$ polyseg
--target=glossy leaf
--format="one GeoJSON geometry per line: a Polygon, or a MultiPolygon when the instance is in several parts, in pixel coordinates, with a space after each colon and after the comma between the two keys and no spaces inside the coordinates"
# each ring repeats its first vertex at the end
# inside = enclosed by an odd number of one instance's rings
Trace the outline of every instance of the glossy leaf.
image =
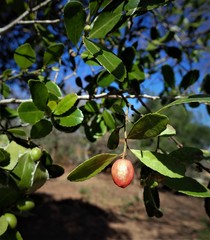
{"type": "Polygon", "coordinates": [[[171,178],[182,178],[184,175],[186,170],[184,164],[180,163],[182,162],[173,157],[169,155],[151,152],[149,151],[143,151],[132,149],[131,148],[132,153],[145,165],[150,168],[156,171],[165,176],[167,176],[171,178]]]}
{"type": "Polygon", "coordinates": [[[129,80],[136,80],[141,81],[145,79],[145,75],[142,69],[140,68],[138,64],[134,64],[133,63],[132,68],[130,72],[128,72],[128,76],[129,80]]]}
{"type": "Polygon", "coordinates": [[[164,182],[164,184],[170,188],[182,193],[195,197],[210,197],[210,190],[204,186],[194,179],[189,177],[182,177],[184,178],[175,179],[167,178],[164,182]]]}
{"type": "Polygon", "coordinates": [[[4,167],[8,165],[10,162],[10,154],[2,148],[0,148],[0,167],[4,167]]]}
{"type": "Polygon", "coordinates": [[[40,81],[34,80],[29,80],[29,86],[33,101],[37,108],[42,111],[45,111],[47,107],[47,103],[49,98],[48,90],[44,83],[40,81]]]}
{"type": "Polygon", "coordinates": [[[119,129],[116,129],[112,131],[108,139],[107,146],[109,149],[116,149],[118,147],[120,138],[119,137],[119,129]]]}
{"type": "Polygon", "coordinates": [[[55,44],[51,44],[46,50],[44,54],[44,60],[43,58],[44,64],[45,65],[49,65],[53,63],[58,62],[61,57],[61,56],[63,53],[64,49],[64,45],[60,43],[53,43],[55,44]]]}
{"type": "Polygon", "coordinates": [[[176,130],[173,128],[174,127],[169,124],[167,124],[166,129],[158,135],[161,136],[168,136],[166,137],[171,136],[172,136],[176,134],[176,130]]]}
{"type": "Polygon", "coordinates": [[[188,72],[183,78],[181,82],[179,87],[181,88],[179,89],[183,89],[185,90],[190,86],[192,85],[198,80],[199,76],[199,71],[197,70],[192,70],[188,72]]]}
{"type": "Polygon", "coordinates": [[[175,88],[175,79],[173,70],[171,66],[169,65],[163,65],[161,71],[162,69],[162,73],[164,80],[166,86],[172,88],[172,89],[175,88]]]}
{"type": "Polygon", "coordinates": [[[31,138],[34,139],[41,138],[47,136],[52,130],[52,123],[49,121],[45,119],[41,119],[41,120],[33,125],[31,129],[30,134],[31,138]]]}
{"type": "Polygon", "coordinates": [[[124,65],[121,59],[119,58],[113,53],[107,49],[97,43],[95,43],[85,38],[83,38],[84,43],[89,52],[91,52],[91,53],[102,66],[110,73],[116,77],[119,81],[123,81],[126,76],[126,70],[124,65]]]}
{"type": "Polygon", "coordinates": [[[158,218],[163,216],[163,214],[161,210],[160,209],[160,204],[159,193],[157,189],[158,188],[151,188],[147,186],[145,186],[144,189],[143,196],[145,208],[147,213],[149,217],[158,217],[158,218]]]}
{"type": "Polygon", "coordinates": [[[53,113],[56,115],[61,115],[63,114],[72,108],[76,102],[78,98],[78,96],[76,94],[72,93],[70,94],[69,94],[62,98],[60,102],[57,105],[53,113]]]}
{"type": "Polygon", "coordinates": [[[24,154],[18,159],[18,162],[12,172],[12,176],[18,187],[21,191],[25,192],[32,186],[32,182],[33,174],[35,167],[35,163],[30,157],[29,153],[28,152],[24,154]]]}
{"type": "Polygon", "coordinates": [[[108,129],[114,129],[115,127],[115,121],[111,113],[110,111],[109,113],[109,111],[105,109],[102,114],[105,124],[110,128],[108,129]]]}
{"type": "Polygon", "coordinates": [[[45,84],[48,90],[48,92],[53,94],[57,97],[60,98],[58,97],[62,97],[62,93],[60,88],[55,82],[48,80],[50,81],[45,82],[47,83],[45,84]]]}
{"type": "Polygon", "coordinates": [[[110,0],[105,0],[101,1],[95,0],[90,0],[89,2],[90,14],[91,16],[94,15],[100,10],[108,4],[110,3],[110,0]]]}
{"type": "Polygon", "coordinates": [[[171,104],[166,105],[157,111],[158,112],[160,112],[170,107],[177,105],[188,103],[198,102],[201,103],[210,103],[210,95],[205,95],[200,94],[196,95],[193,95],[186,97],[181,98],[170,103],[171,104]]]}
{"type": "Polygon", "coordinates": [[[18,158],[28,150],[24,147],[20,145],[13,141],[4,149],[10,154],[10,161],[9,165],[5,166],[4,169],[8,170],[12,170],[16,165],[18,162],[18,158]]]}
{"type": "Polygon", "coordinates": [[[70,113],[70,114],[66,116],[56,117],[55,120],[57,124],[62,126],[65,127],[72,127],[82,123],[84,117],[82,111],[80,109],[76,108],[70,113]]]}
{"type": "Polygon", "coordinates": [[[169,121],[167,117],[164,115],[162,115],[154,113],[150,113],[145,115],[137,121],[134,124],[128,134],[128,139],[143,139],[155,137],[165,130],[169,121]]]}
{"type": "Polygon", "coordinates": [[[202,160],[203,158],[204,160],[203,152],[199,149],[191,147],[182,147],[184,148],[180,148],[170,153],[171,154],[169,155],[174,157],[184,164],[191,164],[202,160]]]}
{"type": "Polygon", "coordinates": [[[64,21],[67,34],[67,35],[74,45],[76,45],[78,42],[82,34],[85,24],[86,18],[86,14],[84,9],[82,5],[79,1],[70,1],[65,5],[64,12],[64,21]]]}
{"type": "Polygon", "coordinates": [[[8,223],[5,216],[3,215],[1,216],[0,217],[0,236],[1,236],[6,232],[8,227],[8,223]]]}
{"type": "Polygon", "coordinates": [[[103,153],[105,154],[100,154],[93,157],[85,161],[79,165],[72,171],[70,172],[68,176],[68,180],[73,181],[83,181],[95,176],[96,175],[99,173],[114,160],[117,156],[117,154],[113,154],[103,153]]]}
{"type": "Polygon", "coordinates": [[[8,129],[8,132],[12,133],[13,135],[24,136],[25,137],[27,135],[25,131],[23,129],[19,128],[10,128],[12,129],[8,129]]]}
{"type": "Polygon", "coordinates": [[[86,111],[90,112],[91,113],[98,113],[99,111],[99,107],[95,101],[87,101],[84,107],[86,111]]]}
{"type": "Polygon", "coordinates": [[[97,79],[97,82],[98,86],[102,87],[106,87],[110,86],[111,83],[115,81],[116,77],[115,79],[115,76],[106,71],[102,71],[101,74],[100,73],[97,79]]]}
{"type": "Polygon", "coordinates": [[[30,194],[34,192],[38,189],[49,179],[49,175],[48,172],[40,160],[39,162],[37,162],[34,168],[33,175],[32,173],[31,185],[29,189],[27,190],[27,194],[30,194]]]}
{"type": "Polygon", "coordinates": [[[122,15],[122,12],[124,3],[121,3],[117,8],[112,11],[106,11],[106,9],[100,13],[101,14],[97,17],[95,22],[94,22],[92,30],[90,32],[89,37],[92,38],[102,38],[106,36],[106,34],[110,32],[119,21],[122,15]]]}
{"type": "Polygon", "coordinates": [[[18,108],[18,114],[21,120],[24,122],[28,123],[33,124],[37,122],[43,118],[44,116],[44,112],[39,110],[35,105],[33,102],[24,102],[20,104],[18,108]]]}
{"type": "Polygon", "coordinates": [[[34,63],[36,59],[36,55],[35,51],[34,51],[29,43],[26,43],[22,45],[15,50],[14,57],[15,62],[17,63],[20,68],[25,69],[29,67],[34,63]]]}
{"type": "Polygon", "coordinates": [[[95,116],[91,123],[88,127],[87,133],[86,134],[90,136],[95,140],[100,137],[101,137],[107,132],[107,128],[101,115],[96,115],[98,116],[95,116]]]}

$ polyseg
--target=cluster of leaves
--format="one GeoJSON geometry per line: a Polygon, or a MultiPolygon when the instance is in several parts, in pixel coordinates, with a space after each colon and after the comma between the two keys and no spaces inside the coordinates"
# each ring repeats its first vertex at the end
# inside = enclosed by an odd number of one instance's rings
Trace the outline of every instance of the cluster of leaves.
{"type": "MultiPolygon", "coordinates": [[[[165,105],[154,113],[140,114],[136,121],[128,124],[129,110],[133,113],[139,112],[128,101],[129,94],[133,94],[144,107],[141,95],[141,85],[147,80],[145,74],[147,68],[150,75],[154,74],[156,61],[163,55],[175,61],[174,67],[179,64],[190,47],[184,48],[179,47],[175,41],[177,37],[176,29],[166,26],[170,29],[162,34],[155,25],[150,30],[151,39],[144,50],[138,47],[138,33],[145,28],[140,24],[146,14],[152,12],[155,16],[160,17],[162,13],[153,9],[169,3],[168,8],[159,8],[166,12],[173,8],[170,1],[166,0],[150,1],[123,1],[119,0],[111,1],[97,1],[93,0],[88,2],[70,1],[63,7],[63,18],[59,16],[64,23],[59,22],[59,26],[66,35],[58,42],[52,41],[49,30],[36,22],[33,6],[29,18],[35,21],[34,25],[37,31],[36,41],[40,42],[40,34],[45,44],[41,45],[42,51],[41,57],[34,43],[27,41],[16,48],[14,52],[14,60],[19,68],[17,75],[10,69],[5,69],[1,77],[1,109],[0,132],[2,136],[8,138],[9,142],[0,148],[0,209],[13,208],[17,200],[24,195],[28,195],[44,184],[49,177],[56,177],[61,175],[63,171],[61,167],[54,165],[49,154],[45,151],[38,162],[34,162],[31,158],[31,149],[36,146],[33,140],[45,137],[55,128],[70,134],[83,126],[86,138],[90,141],[95,141],[106,133],[110,132],[107,147],[112,150],[117,149],[120,143],[120,135],[124,132],[124,156],[128,150],[139,160],[141,171],[141,184],[144,189],[144,199],[146,210],[149,216],[162,217],[158,192],[158,186],[159,182],[177,191],[191,196],[209,198],[210,190],[194,179],[186,175],[186,167],[195,163],[202,168],[201,160],[209,161],[209,152],[189,146],[183,147],[171,152],[166,149],[157,148],[152,151],[129,148],[129,140],[157,139],[157,143],[166,137],[173,137],[176,133],[175,129],[170,124],[170,117],[161,113],[166,109],[181,104],[196,104],[205,103],[209,111],[210,98],[209,94],[210,78],[207,74],[202,81],[202,94],[182,97],[175,101],[174,97],[181,94],[189,94],[189,90],[199,79],[200,72],[196,69],[191,69],[183,74],[178,87],[173,67],[167,63],[161,65],[161,72],[164,84],[164,91],[159,95],[165,105]],[[69,60],[71,69],[75,73],[78,66],[78,57],[85,64],[95,69],[96,73],[86,76],[83,82],[80,76],[74,78],[79,92],[65,94],[65,81],[61,80],[57,82],[57,78],[51,79],[51,71],[58,72],[64,62],[65,46],[69,46],[70,54],[69,60]],[[9,83],[12,79],[17,79],[26,83],[24,90],[30,94],[31,98],[25,99],[9,99],[12,87],[9,83]],[[4,103],[20,103],[17,110],[4,103]]],[[[122,154],[103,153],[92,157],[79,165],[68,176],[69,181],[83,181],[96,175],[116,159],[122,157],[122,154]]],[[[40,15],[45,17],[49,14],[41,12],[40,15]]],[[[0,226],[1,234],[6,232],[0,226]]],[[[28,10],[29,6],[25,3],[24,7],[28,10]]],[[[50,11],[49,6],[46,12],[50,11]]]]}

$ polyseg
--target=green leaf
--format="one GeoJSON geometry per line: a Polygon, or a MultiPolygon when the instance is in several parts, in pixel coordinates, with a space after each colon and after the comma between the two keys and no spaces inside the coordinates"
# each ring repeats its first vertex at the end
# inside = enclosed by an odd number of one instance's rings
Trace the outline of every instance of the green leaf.
{"type": "Polygon", "coordinates": [[[145,208],[147,213],[149,217],[158,217],[158,218],[163,216],[163,214],[161,210],[160,209],[160,204],[159,193],[157,188],[151,188],[147,186],[145,186],[144,189],[143,196],[145,208]]]}
{"type": "Polygon", "coordinates": [[[107,0],[100,1],[96,0],[90,0],[89,3],[90,15],[92,16],[96,14],[98,10],[105,6],[106,5],[111,1],[107,0]]]}
{"type": "Polygon", "coordinates": [[[20,104],[18,108],[18,114],[21,120],[24,122],[28,123],[33,124],[37,122],[43,118],[44,116],[44,112],[39,110],[35,105],[33,102],[24,102],[20,104]]]}
{"type": "Polygon", "coordinates": [[[100,154],[93,157],[85,161],[79,165],[72,171],[69,174],[67,178],[71,181],[83,181],[95,176],[96,175],[99,173],[115,159],[118,155],[117,154],[113,154],[103,153],[105,154],[100,154]]]}
{"type": "Polygon", "coordinates": [[[145,79],[145,75],[143,71],[138,65],[139,64],[134,64],[133,63],[132,68],[130,72],[128,72],[128,76],[129,80],[136,80],[141,81],[145,79]]]}
{"type": "Polygon", "coordinates": [[[65,113],[73,107],[76,102],[78,98],[78,96],[76,94],[72,93],[67,95],[57,104],[57,105],[54,111],[54,114],[57,115],[61,115],[65,113]]]}
{"type": "Polygon", "coordinates": [[[59,125],[65,127],[71,127],[81,124],[84,118],[83,114],[81,110],[77,108],[73,109],[71,113],[69,115],[65,116],[57,117],[55,118],[55,122],[59,125]]]}
{"type": "Polygon", "coordinates": [[[47,49],[44,54],[44,60],[43,58],[44,64],[45,65],[49,65],[55,62],[58,62],[61,57],[61,56],[63,53],[64,49],[64,45],[61,43],[54,43],[50,45],[47,49]]]}
{"type": "Polygon", "coordinates": [[[200,75],[198,70],[192,70],[188,72],[183,78],[181,82],[179,87],[180,87],[181,90],[183,88],[185,90],[190,86],[196,82],[198,80],[199,76],[200,75]]]}
{"type": "Polygon", "coordinates": [[[92,121],[91,121],[90,125],[85,125],[85,130],[86,136],[90,141],[94,141],[98,138],[103,136],[107,131],[107,128],[101,115],[102,114],[98,115],[100,114],[96,115],[92,121]]]}
{"type": "Polygon", "coordinates": [[[45,84],[48,90],[48,92],[54,95],[59,98],[60,97],[62,97],[62,93],[61,90],[58,85],[54,82],[50,80],[45,83],[47,84],[45,84]]]}
{"type": "Polygon", "coordinates": [[[0,87],[1,93],[5,98],[9,97],[9,95],[11,92],[10,88],[9,87],[9,86],[4,83],[1,83],[1,89],[0,87]]]}
{"type": "Polygon", "coordinates": [[[184,148],[180,148],[170,153],[169,155],[174,157],[180,161],[181,163],[186,164],[191,164],[202,160],[203,158],[204,160],[203,152],[199,149],[191,147],[182,147],[184,148]]]}
{"type": "Polygon", "coordinates": [[[150,113],[145,115],[137,121],[135,122],[130,131],[128,134],[128,139],[141,139],[152,138],[157,136],[166,129],[167,125],[169,121],[167,117],[164,115],[162,115],[154,113],[150,113]]]}
{"type": "Polygon", "coordinates": [[[102,114],[105,124],[110,128],[108,129],[114,129],[115,127],[115,121],[112,115],[109,111],[105,109],[102,114]]]}
{"type": "Polygon", "coordinates": [[[10,128],[12,129],[8,129],[7,131],[15,135],[22,136],[26,137],[25,136],[27,135],[25,131],[23,129],[17,128],[10,128]]]}
{"type": "Polygon", "coordinates": [[[176,134],[176,130],[169,124],[167,124],[166,129],[158,135],[161,136],[168,136],[166,137],[171,136],[172,136],[176,134]]]}
{"type": "Polygon", "coordinates": [[[60,166],[55,164],[50,164],[52,165],[47,166],[47,168],[49,175],[50,178],[55,178],[59,177],[64,174],[64,170],[63,167],[60,166]]]}
{"type": "Polygon", "coordinates": [[[210,94],[210,74],[207,74],[204,78],[202,82],[202,91],[203,91],[208,94],[210,94]]]}
{"type": "Polygon", "coordinates": [[[39,162],[37,162],[32,175],[31,183],[31,187],[27,190],[27,194],[30,194],[34,192],[42,186],[43,186],[45,182],[49,179],[49,175],[48,172],[40,160],[39,162]]]}
{"type": "Polygon", "coordinates": [[[8,223],[5,216],[3,214],[0,218],[0,236],[1,236],[6,232],[8,227],[8,223]]]}
{"type": "Polygon", "coordinates": [[[1,236],[1,240],[23,240],[22,236],[21,236],[20,232],[15,229],[11,230],[13,231],[7,231],[1,236]]]}
{"type": "Polygon", "coordinates": [[[126,70],[124,65],[121,59],[120,59],[113,53],[107,49],[106,49],[102,46],[89,40],[85,38],[83,38],[84,43],[89,52],[93,55],[100,64],[110,73],[116,77],[119,81],[123,81],[126,76],[126,70]]]}
{"type": "Polygon", "coordinates": [[[210,190],[208,189],[204,186],[194,179],[189,177],[182,177],[184,178],[175,179],[167,178],[164,182],[164,184],[170,188],[182,193],[195,197],[210,197],[210,190]]]}
{"type": "Polygon", "coordinates": [[[43,82],[35,80],[29,80],[29,86],[33,101],[37,108],[42,111],[45,111],[47,107],[47,104],[49,97],[48,89],[47,88],[43,82]]]}
{"type": "Polygon", "coordinates": [[[4,167],[5,170],[12,170],[16,165],[18,161],[18,158],[28,150],[24,147],[20,145],[13,141],[4,149],[10,154],[10,164],[4,167]]]}
{"type": "Polygon", "coordinates": [[[21,191],[26,192],[32,185],[33,174],[34,172],[35,167],[35,163],[30,157],[29,152],[27,152],[21,156],[18,160],[18,162],[12,172],[12,176],[18,187],[21,191]]]}
{"type": "Polygon", "coordinates": [[[34,51],[29,43],[26,43],[22,45],[15,50],[14,57],[15,62],[19,65],[20,68],[25,69],[29,67],[34,63],[36,59],[36,55],[35,51],[34,51]]]}
{"type": "Polygon", "coordinates": [[[180,163],[182,162],[173,157],[169,155],[151,152],[149,151],[143,151],[132,149],[131,150],[131,151],[143,164],[152,169],[156,171],[165,176],[167,176],[171,178],[182,178],[184,175],[186,170],[184,164],[180,163]]]}
{"type": "Polygon", "coordinates": [[[158,7],[166,4],[167,3],[171,2],[173,0],[154,0],[150,1],[146,0],[141,0],[138,6],[138,10],[140,11],[140,15],[141,14],[145,13],[143,12],[147,10],[151,10],[158,7]]]}
{"type": "Polygon", "coordinates": [[[85,105],[84,104],[84,109],[87,111],[91,113],[98,113],[99,111],[99,107],[96,102],[91,100],[92,101],[87,101],[85,105]]]}
{"type": "Polygon", "coordinates": [[[175,47],[166,47],[165,50],[168,55],[173,58],[180,60],[182,56],[182,52],[179,48],[175,47]]]}
{"type": "Polygon", "coordinates": [[[90,32],[89,37],[92,38],[103,38],[107,35],[106,34],[110,32],[119,21],[121,18],[123,13],[122,13],[124,2],[117,7],[117,8],[112,11],[106,11],[106,9],[99,14],[95,21],[92,29],[90,32]]]}
{"type": "Polygon", "coordinates": [[[7,166],[10,162],[10,154],[6,151],[4,149],[0,148],[0,167],[4,167],[7,166]]]}
{"type": "Polygon", "coordinates": [[[164,65],[163,67],[162,65],[161,71],[162,69],[162,74],[164,78],[165,85],[168,87],[173,88],[171,89],[175,88],[175,79],[173,70],[171,66],[169,65],[164,65]]]}
{"type": "Polygon", "coordinates": [[[182,104],[195,102],[204,103],[210,103],[210,95],[205,95],[199,94],[197,95],[193,95],[176,100],[167,105],[166,105],[157,111],[157,113],[162,111],[168,108],[173,106],[182,104]]]}
{"type": "Polygon", "coordinates": [[[84,9],[82,5],[79,1],[70,1],[65,5],[64,12],[64,22],[67,33],[67,35],[74,45],[76,45],[78,42],[82,34],[85,24],[86,18],[86,14],[84,9]]]}
{"type": "Polygon", "coordinates": [[[119,129],[114,129],[116,130],[113,130],[109,137],[107,144],[107,147],[110,149],[116,149],[118,147],[119,143],[119,138],[120,140],[119,135],[119,129]]]}
{"type": "MultiPolygon", "coordinates": [[[[9,207],[16,202],[19,197],[20,193],[19,189],[18,189],[16,184],[12,178],[11,178],[9,174],[5,173],[7,172],[1,170],[0,173],[0,209],[4,209],[8,207],[9,207]]],[[[0,226],[1,228],[1,223],[0,226]]]]}
{"type": "Polygon", "coordinates": [[[115,76],[106,71],[102,71],[99,75],[97,79],[97,82],[98,86],[102,87],[106,87],[110,86],[111,83],[115,81],[116,77],[115,79],[115,76]]]}
{"type": "Polygon", "coordinates": [[[45,119],[41,119],[41,120],[33,125],[31,129],[30,134],[31,138],[34,139],[41,138],[47,136],[52,130],[52,123],[49,121],[45,119]]]}

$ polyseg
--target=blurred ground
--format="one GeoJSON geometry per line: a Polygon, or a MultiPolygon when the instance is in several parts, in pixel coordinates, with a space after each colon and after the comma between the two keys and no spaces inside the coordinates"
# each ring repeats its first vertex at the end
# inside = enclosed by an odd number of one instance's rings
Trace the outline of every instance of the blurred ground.
{"type": "Polygon", "coordinates": [[[210,222],[204,211],[202,199],[188,197],[167,192],[161,191],[160,196],[161,206],[164,212],[164,216],[160,219],[147,217],[142,200],[142,191],[140,190],[138,181],[134,181],[130,186],[125,189],[118,188],[113,183],[110,174],[106,174],[102,173],[95,177],[85,182],[73,183],[66,180],[69,168],[61,178],[51,180],[36,193],[34,197],[41,202],[30,216],[19,218],[19,228],[24,240],[118,240],[188,240],[210,240],[210,222]]]}

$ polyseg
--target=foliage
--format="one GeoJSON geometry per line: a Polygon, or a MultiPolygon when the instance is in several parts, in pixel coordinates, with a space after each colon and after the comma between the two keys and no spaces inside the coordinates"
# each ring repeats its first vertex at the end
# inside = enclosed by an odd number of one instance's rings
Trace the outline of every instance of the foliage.
{"type": "MultiPolygon", "coordinates": [[[[113,153],[101,153],[89,158],[68,174],[68,181],[83,181],[99,173],[117,158],[123,157],[130,153],[139,160],[141,185],[144,189],[144,202],[148,216],[162,217],[158,192],[158,186],[160,182],[177,191],[192,196],[206,198],[210,197],[210,190],[205,186],[186,174],[186,167],[195,164],[203,171],[210,171],[201,161],[208,162],[210,154],[207,149],[201,149],[176,142],[176,126],[172,126],[171,116],[164,114],[166,110],[181,105],[195,107],[204,103],[209,114],[210,98],[209,92],[210,80],[208,72],[197,68],[205,55],[205,51],[209,49],[209,31],[205,24],[209,19],[208,12],[210,7],[209,2],[180,0],[175,2],[168,0],[148,1],[120,1],[57,1],[23,1],[5,0],[2,4],[1,13],[2,19],[0,43],[2,47],[0,65],[2,72],[0,80],[1,91],[0,110],[0,132],[1,136],[0,149],[0,212],[4,213],[6,208],[16,213],[18,202],[40,188],[49,178],[58,177],[63,173],[63,167],[54,164],[51,155],[36,142],[41,138],[46,138],[55,129],[70,134],[80,129],[84,130],[85,137],[92,143],[109,132],[107,146],[113,153]],[[145,139],[154,139],[157,143],[154,149],[148,150],[128,147],[132,141],[138,142],[145,139]],[[159,96],[147,95],[154,91],[148,83],[157,75],[163,88],[159,96]],[[165,146],[160,148],[161,139],[172,139],[179,148],[172,151],[165,146]],[[162,106],[152,112],[143,99],[151,99],[155,106],[155,100],[161,100],[162,106]],[[31,151],[38,146],[41,151],[40,158],[34,162],[31,156],[31,151]],[[139,112],[132,99],[137,100],[137,106],[142,105],[148,112],[139,112]],[[131,116],[138,113],[138,118],[133,121],[131,116]],[[118,152],[122,144],[124,151],[118,152]]],[[[11,234],[3,217],[1,217],[0,236],[5,239],[9,233],[16,239],[22,239],[19,232],[14,230],[11,234]]]]}

